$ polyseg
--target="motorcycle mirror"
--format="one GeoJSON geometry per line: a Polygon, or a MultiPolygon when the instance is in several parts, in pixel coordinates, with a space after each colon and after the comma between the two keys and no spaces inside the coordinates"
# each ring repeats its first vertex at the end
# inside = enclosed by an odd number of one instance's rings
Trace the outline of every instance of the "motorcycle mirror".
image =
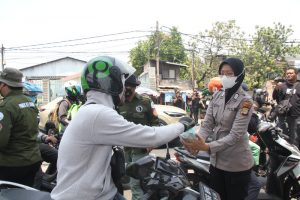
{"type": "Polygon", "coordinates": [[[127,165],[126,170],[126,174],[131,177],[137,179],[143,179],[143,178],[148,176],[151,174],[155,161],[154,159],[153,161],[153,157],[149,156],[145,156],[138,160],[127,165]]]}

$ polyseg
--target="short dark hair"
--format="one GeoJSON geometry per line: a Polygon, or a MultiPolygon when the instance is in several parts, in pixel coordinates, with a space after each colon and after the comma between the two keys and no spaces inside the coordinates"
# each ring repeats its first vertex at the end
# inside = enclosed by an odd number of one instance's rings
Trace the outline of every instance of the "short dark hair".
{"type": "Polygon", "coordinates": [[[298,69],[295,67],[290,66],[286,68],[285,72],[287,72],[289,70],[294,70],[295,74],[299,73],[298,72],[298,69]]]}

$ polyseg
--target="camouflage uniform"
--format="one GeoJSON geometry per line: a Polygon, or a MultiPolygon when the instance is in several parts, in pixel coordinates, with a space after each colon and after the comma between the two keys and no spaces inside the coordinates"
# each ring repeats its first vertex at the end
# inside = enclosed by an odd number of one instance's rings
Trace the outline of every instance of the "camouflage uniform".
{"type": "MultiPolygon", "coordinates": [[[[126,102],[124,106],[119,107],[119,113],[127,120],[136,124],[151,126],[158,126],[159,122],[158,118],[153,106],[154,104],[151,99],[147,96],[136,94],[131,102],[126,102]]],[[[141,148],[137,148],[125,147],[125,157],[127,164],[135,161],[147,155],[148,155],[147,149],[141,148]]],[[[143,191],[140,186],[140,181],[132,178],[131,177],[130,184],[132,192],[132,199],[140,199],[143,195],[143,191]]]]}

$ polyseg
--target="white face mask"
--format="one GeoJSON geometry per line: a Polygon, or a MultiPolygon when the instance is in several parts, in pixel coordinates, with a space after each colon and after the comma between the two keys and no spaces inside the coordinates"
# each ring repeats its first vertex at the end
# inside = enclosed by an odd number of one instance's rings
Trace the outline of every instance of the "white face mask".
{"type": "Polygon", "coordinates": [[[244,69],[238,76],[231,76],[221,75],[221,82],[223,86],[224,89],[229,89],[233,87],[236,83],[237,78],[243,74],[244,73],[244,69]]]}
{"type": "Polygon", "coordinates": [[[233,77],[229,76],[223,75],[221,77],[221,81],[224,89],[228,89],[233,87],[236,83],[237,76],[231,76],[233,77]]]}

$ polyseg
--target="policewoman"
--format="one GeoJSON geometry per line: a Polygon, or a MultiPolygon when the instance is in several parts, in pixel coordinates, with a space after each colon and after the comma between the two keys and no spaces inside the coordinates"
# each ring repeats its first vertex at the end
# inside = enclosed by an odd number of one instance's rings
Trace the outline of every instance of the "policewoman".
{"type": "MultiPolygon", "coordinates": [[[[136,87],[140,85],[140,80],[139,82],[133,74],[125,82],[126,91],[125,92],[125,104],[119,108],[119,113],[127,120],[136,124],[151,126],[158,126],[159,122],[158,121],[158,117],[155,109],[154,104],[150,97],[144,95],[140,95],[135,92],[136,87]]],[[[127,163],[133,162],[147,155],[151,149],[125,147],[125,158],[127,163]]],[[[132,199],[135,200],[141,199],[143,195],[143,191],[140,186],[140,181],[135,179],[131,178],[130,183],[132,194],[132,199]]]]}
{"type": "Polygon", "coordinates": [[[245,76],[245,71],[243,62],[236,58],[228,58],[221,63],[219,67],[219,73],[223,87],[223,89],[215,93],[208,107],[204,121],[197,135],[198,139],[193,142],[183,142],[188,150],[195,154],[200,150],[209,152],[211,164],[210,170],[211,178],[211,187],[217,191],[220,195],[222,200],[242,200],[247,196],[248,184],[250,180],[251,169],[254,161],[249,146],[247,129],[253,110],[251,97],[242,89],[241,85],[245,76]],[[205,139],[209,136],[213,136],[213,141],[209,143],[205,143],[205,139]]]}
{"type": "Polygon", "coordinates": [[[4,98],[0,105],[0,180],[3,180],[15,182],[30,186],[33,185],[35,175],[40,167],[41,159],[39,148],[36,138],[38,133],[38,124],[37,120],[38,110],[30,98],[25,96],[22,90],[23,86],[22,81],[22,74],[18,69],[12,68],[5,68],[0,74],[0,93],[4,98]]]}

